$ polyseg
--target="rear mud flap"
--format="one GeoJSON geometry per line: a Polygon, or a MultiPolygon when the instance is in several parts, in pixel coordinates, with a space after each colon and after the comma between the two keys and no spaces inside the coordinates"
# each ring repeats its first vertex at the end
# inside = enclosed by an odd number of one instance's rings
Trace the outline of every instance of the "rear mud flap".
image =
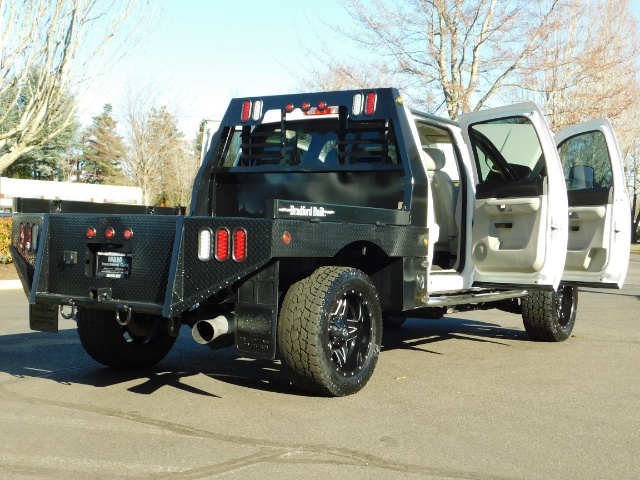
{"type": "Polygon", "coordinates": [[[58,333],[58,305],[52,304],[29,304],[29,325],[31,330],[52,333],[58,333]]]}
{"type": "Polygon", "coordinates": [[[236,328],[235,338],[238,354],[252,358],[274,359],[276,354],[276,334],[278,311],[278,284],[279,262],[270,265],[248,280],[239,288],[235,312],[236,328]]]}

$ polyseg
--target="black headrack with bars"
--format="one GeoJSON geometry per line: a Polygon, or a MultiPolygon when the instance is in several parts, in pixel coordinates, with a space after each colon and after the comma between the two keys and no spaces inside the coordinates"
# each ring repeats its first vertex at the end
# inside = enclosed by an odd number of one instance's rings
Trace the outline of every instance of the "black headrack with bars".
{"type": "MultiPolygon", "coordinates": [[[[397,163],[395,134],[392,123],[388,119],[378,120],[352,121],[348,117],[346,107],[340,107],[338,119],[337,138],[335,142],[335,158],[333,162],[323,161],[323,163],[336,163],[340,165],[348,165],[365,163],[392,164],[397,163]]],[[[241,133],[241,151],[239,166],[250,167],[256,167],[266,165],[299,165],[304,152],[298,146],[298,134],[295,130],[291,131],[293,135],[288,138],[284,110],[279,128],[264,130],[259,127],[243,126],[241,133]]]]}

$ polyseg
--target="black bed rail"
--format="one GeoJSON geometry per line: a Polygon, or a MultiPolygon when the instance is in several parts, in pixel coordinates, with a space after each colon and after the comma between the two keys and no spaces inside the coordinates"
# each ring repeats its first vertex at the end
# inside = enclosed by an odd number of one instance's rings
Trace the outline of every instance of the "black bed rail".
{"type": "Polygon", "coordinates": [[[132,214],[171,215],[184,215],[186,211],[186,207],[182,206],[168,207],[148,206],[142,205],[103,203],[66,200],[38,199],[17,197],[13,199],[13,211],[16,213],[70,213],[93,214],[132,214]]]}

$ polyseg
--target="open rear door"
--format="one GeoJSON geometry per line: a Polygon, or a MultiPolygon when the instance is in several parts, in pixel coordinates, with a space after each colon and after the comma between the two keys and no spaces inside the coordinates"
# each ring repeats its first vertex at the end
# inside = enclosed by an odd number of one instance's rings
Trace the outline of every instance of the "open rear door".
{"type": "Polygon", "coordinates": [[[555,139],[563,167],[569,201],[569,236],[566,263],[562,283],[599,287],[621,288],[628,268],[630,235],[630,210],[620,151],[610,122],[605,118],[571,126],[557,133],[555,139]]]}
{"type": "Polygon", "coordinates": [[[530,102],[466,114],[459,118],[464,137],[477,170],[475,208],[470,246],[471,258],[475,267],[474,284],[493,284],[522,287],[557,287],[561,279],[566,252],[568,223],[567,197],[562,168],[552,135],[537,105],[530,102]]]}

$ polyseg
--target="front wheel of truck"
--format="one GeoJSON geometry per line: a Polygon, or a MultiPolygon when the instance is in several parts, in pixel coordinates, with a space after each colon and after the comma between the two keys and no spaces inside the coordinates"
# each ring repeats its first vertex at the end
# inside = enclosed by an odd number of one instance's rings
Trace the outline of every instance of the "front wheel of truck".
{"type": "Polygon", "coordinates": [[[128,369],[146,368],[154,365],[163,359],[170,351],[175,341],[175,337],[171,336],[162,326],[162,319],[156,316],[143,314],[134,314],[129,326],[122,326],[116,322],[114,311],[79,308],[77,315],[78,332],[82,344],[86,352],[95,360],[104,365],[117,368],[128,369]]]}
{"type": "Polygon", "coordinates": [[[532,291],[522,299],[522,316],[525,329],[531,339],[537,341],[558,342],[566,340],[571,334],[575,324],[578,301],[578,288],[571,286],[561,286],[555,291],[532,291]]]}
{"type": "Polygon", "coordinates": [[[278,344],[282,359],[283,367],[293,384],[305,390],[329,396],[342,396],[352,394],[362,389],[372,375],[380,352],[382,325],[382,317],[378,295],[370,279],[359,269],[341,267],[320,267],[309,277],[294,284],[289,288],[282,305],[278,327],[278,344]]]}

